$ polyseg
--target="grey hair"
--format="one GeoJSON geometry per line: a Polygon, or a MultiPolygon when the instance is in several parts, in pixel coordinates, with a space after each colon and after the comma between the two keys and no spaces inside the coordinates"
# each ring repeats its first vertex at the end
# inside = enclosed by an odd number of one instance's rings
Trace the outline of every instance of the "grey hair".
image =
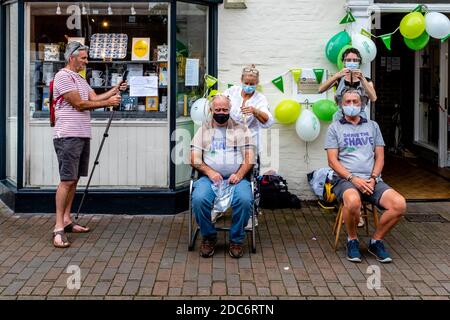
{"type": "Polygon", "coordinates": [[[344,97],[347,94],[352,94],[354,93],[358,95],[362,104],[363,104],[362,96],[361,92],[357,89],[351,87],[347,87],[343,90],[342,95],[341,104],[343,103],[344,97]]]}
{"type": "Polygon", "coordinates": [[[214,102],[220,98],[222,98],[226,100],[227,101],[231,111],[231,102],[229,97],[225,95],[221,94],[217,94],[212,97],[210,102],[209,103],[210,110],[212,111],[214,106],[214,102]]]}
{"type": "Polygon", "coordinates": [[[89,47],[81,44],[81,43],[74,41],[67,44],[64,56],[66,62],[69,62],[70,57],[79,55],[80,51],[88,51],[89,47]]]}

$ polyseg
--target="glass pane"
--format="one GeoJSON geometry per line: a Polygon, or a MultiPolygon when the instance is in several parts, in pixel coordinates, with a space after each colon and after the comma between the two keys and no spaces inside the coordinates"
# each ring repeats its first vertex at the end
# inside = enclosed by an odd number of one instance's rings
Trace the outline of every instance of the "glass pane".
{"type": "Polygon", "coordinates": [[[16,182],[17,168],[17,126],[18,78],[18,6],[17,3],[9,5],[6,10],[6,41],[7,45],[6,54],[6,80],[6,103],[6,174],[7,178],[13,182],[16,182]]]}
{"type": "MultiPolygon", "coordinates": [[[[124,76],[128,75],[129,90],[122,94],[122,103],[114,118],[100,157],[100,165],[96,167],[91,186],[135,189],[168,186],[168,159],[169,155],[167,111],[168,101],[168,14],[169,4],[164,2],[88,2],[35,2],[27,4],[26,13],[27,21],[26,82],[27,130],[26,135],[27,155],[26,170],[27,185],[43,187],[49,186],[54,187],[59,183],[58,166],[52,139],[55,134],[49,123],[49,85],[55,74],[66,65],[64,54],[68,42],[77,41],[89,46],[89,61],[85,71],[79,72],[98,96],[109,91],[123,80],[124,76]]],[[[89,170],[91,170],[111,112],[108,106],[91,111],[92,135],[89,170]]],[[[81,178],[80,186],[87,182],[87,178],[81,178]]]]}
{"type": "Polygon", "coordinates": [[[439,104],[440,92],[440,84],[439,80],[440,70],[440,41],[436,39],[430,39],[429,45],[419,54],[420,75],[419,108],[420,125],[419,136],[419,141],[431,146],[436,147],[438,146],[439,134],[439,118],[440,108],[439,104]]]}
{"type": "Polygon", "coordinates": [[[194,130],[194,124],[190,117],[190,109],[193,103],[204,95],[204,77],[207,72],[207,25],[208,9],[206,6],[177,2],[177,15],[176,19],[177,27],[177,46],[176,50],[177,56],[177,91],[176,112],[177,118],[175,136],[174,138],[177,142],[174,154],[176,157],[176,185],[179,186],[185,185],[190,179],[191,168],[189,163],[190,149],[190,141],[193,136],[194,130]]]}

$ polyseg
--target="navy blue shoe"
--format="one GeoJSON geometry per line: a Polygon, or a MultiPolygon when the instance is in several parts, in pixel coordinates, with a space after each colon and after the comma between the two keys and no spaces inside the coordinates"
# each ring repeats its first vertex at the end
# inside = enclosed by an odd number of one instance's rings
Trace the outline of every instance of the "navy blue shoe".
{"type": "Polygon", "coordinates": [[[389,253],[386,251],[382,240],[377,240],[373,243],[369,242],[368,251],[370,253],[375,256],[378,261],[382,263],[388,263],[392,262],[392,258],[391,258],[389,253]]]}
{"type": "Polygon", "coordinates": [[[352,262],[361,262],[361,255],[359,249],[359,241],[356,239],[355,239],[347,242],[347,260],[351,261],[352,262]]]}

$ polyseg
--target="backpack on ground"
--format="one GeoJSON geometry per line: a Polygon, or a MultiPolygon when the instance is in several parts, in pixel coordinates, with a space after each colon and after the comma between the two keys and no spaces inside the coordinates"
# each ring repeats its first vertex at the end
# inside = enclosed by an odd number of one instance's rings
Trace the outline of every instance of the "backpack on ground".
{"type": "Polygon", "coordinates": [[[279,175],[264,175],[259,177],[258,178],[258,184],[260,196],[260,207],[270,209],[297,208],[301,208],[301,203],[299,198],[288,191],[287,181],[279,175]]]}

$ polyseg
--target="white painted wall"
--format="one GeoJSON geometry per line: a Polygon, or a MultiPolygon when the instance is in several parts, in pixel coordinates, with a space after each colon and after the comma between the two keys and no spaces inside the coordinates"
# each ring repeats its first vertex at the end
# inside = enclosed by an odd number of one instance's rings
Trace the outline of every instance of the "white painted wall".
{"type": "MultiPolygon", "coordinates": [[[[168,156],[167,121],[133,121],[117,120],[112,123],[109,131],[109,135],[106,139],[91,184],[93,188],[97,187],[137,189],[141,187],[152,188],[168,188],[168,156]]],[[[30,138],[29,149],[26,154],[27,172],[26,186],[55,188],[59,182],[58,165],[56,154],[54,150],[52,135],[52,129],[49,125],[47,120],[38,120],[30,122],[30,138]]],[[[91,142],[89,174],[93,166],[104,132],[107,120],[92,120],[92,138],[91,142]]],[[[80,179],[80,186],[86,185],[88,177],[80,179]]]]}
{"type": "MultiPolygon", "coordinates": [[[[290,73],[284,77],[285,93],[283,94],[269,82],[273,79],[294,67],[313,68],[324,68],[333,73],[337,70],[325,57],[325,46],[329,39],[338,32],[345,28],[338,23],[345,14],[344,6],[345,0],[322,1],[306,0],[246,0],[247,9],[240,10],[225,9],[219,6],[219,78],[222,83],[239,84],[242,66],[251,63],[256,64],[261,74],[261,83],[265,85],[262,91],[268,98],[272,108],[283,99],[290,98],[292,90],[290,73]]],[[[294,125],[287,126],[278,124],[274,125],[271,130],[279,130],[280,134],[279,140],[280,144],[279,152],[280,166],[278,172],[287,179],[290,191],[296,194],[302,199],[310,199],[314,198],[307,181],[306,174],[313,170],[327,165],[326,154],[322,147],[328,124],[321,121],[321,134],[317,140],[308,144],[310,163],[305,163],[304,158],[306,151],[305,143],[298,138],[294,125]]],[[[332,92],[328,96],[332,98],[332,92]]]]}

